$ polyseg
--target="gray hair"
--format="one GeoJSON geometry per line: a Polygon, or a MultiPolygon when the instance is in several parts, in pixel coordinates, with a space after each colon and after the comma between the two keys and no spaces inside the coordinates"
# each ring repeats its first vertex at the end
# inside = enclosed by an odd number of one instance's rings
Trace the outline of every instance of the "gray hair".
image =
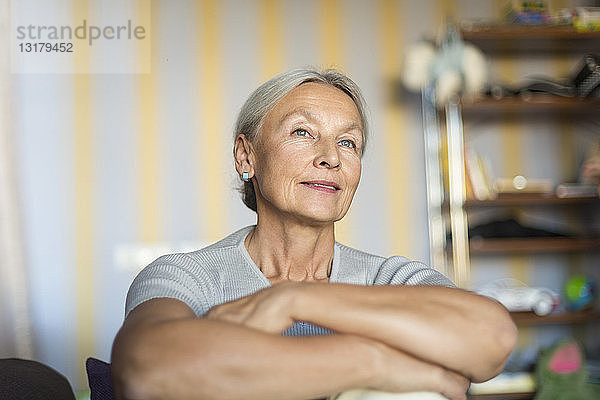
{"type": "MultiPolygon", "coordinates": [[[[313,68],[303,68],[289,71],[278,75],[261,85],[251,94],[242,107],[237,119],[234,132],[234,140],[240,134],[244,134],[250,143],[255,143],[263,121],[266,116],[276,103],[297,87],[305,83],[313,82],[330,85],[346,93],[353,101],[357,108],[362,124],[362,139],[361,157],[364,153],[369,135],[369,130],[365,102],[360,89],[350,78],[334,68],[321,71],[313,68]]],[[[252,182],[248,181],[239,189],[244,203],[247,207],[256,212],[257,208],[256,201],[256,196],[252,182]]]]}

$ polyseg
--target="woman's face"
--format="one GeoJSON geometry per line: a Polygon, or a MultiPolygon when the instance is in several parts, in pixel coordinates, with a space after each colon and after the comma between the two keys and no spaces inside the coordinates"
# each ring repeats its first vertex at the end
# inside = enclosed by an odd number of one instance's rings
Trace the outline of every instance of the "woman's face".
{"type": "Polygon", "coordinates": [[[342,218],[348,210],[360,179],[361,170],[362,124],[356,105],[348,95],[333,86],[316,83],[306,83],[294,89],[278,102],[265,118],[257,139],[254,170],[259,217],[262,210],[297,219],[304,223],[315,224],[332,223],[342,218]]]}

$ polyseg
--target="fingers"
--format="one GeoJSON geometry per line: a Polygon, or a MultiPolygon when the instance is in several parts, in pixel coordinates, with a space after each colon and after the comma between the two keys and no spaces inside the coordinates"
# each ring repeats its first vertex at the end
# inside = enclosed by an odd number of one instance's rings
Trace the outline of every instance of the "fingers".
{"type": "Polygon", "coordinates": [[[446,397],[452,400],[466,400],[466,393],[470,385],[470,381],[466,377],[444,368],[440,368],[439,388],[439,392],[446,397]]]}
{"type": "Polygon", "coordinates": [[[293,321],[289,312],[289,302],[282,297],[287,289],[283,284],[279,286],[267,288],[245,297],[231,302],[222,304],[214,307],[206,314],[206,318],[220,320],[235,323],[266,332],[271,333],[280,333],[287,328],[292,325],[293,321]]]}
{"type": "Polygon", "coordinates": [[[383,368],[380,370],[375,389],[386,391],[397,392],[430,391],[439,393],[451,400],[465,400],[470,381],[466,377],[437,365],[432,364],[416,358],[408,354],[389,347],[380,343],[374,343],[383,353],[383,368]]]}

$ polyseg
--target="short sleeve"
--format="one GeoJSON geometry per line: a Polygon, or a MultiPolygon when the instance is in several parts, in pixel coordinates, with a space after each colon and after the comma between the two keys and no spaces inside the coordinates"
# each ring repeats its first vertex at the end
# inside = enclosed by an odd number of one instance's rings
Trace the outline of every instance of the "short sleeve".
{"type": "Polygon", "coordinates": [[[420,262],[415,261],[411,261],[404,257],[395,256],[387,259],[382,263],[375,277],[374,285],[422,285],[441,286],[456,287],[447,277],[435,270],[420,262]]]}
{"type": "Polygon", "coordinates": [[[126,302],[125,317],[137,306],[144,302],[154,298],[172,298],[182,301],[194,311],[197,316],[203,316],[218,299],[218,291],[214,281],[198,263],[186,254],[170,254],[159,258],[142,270],[135,278],[128,291],[126,302]]]}

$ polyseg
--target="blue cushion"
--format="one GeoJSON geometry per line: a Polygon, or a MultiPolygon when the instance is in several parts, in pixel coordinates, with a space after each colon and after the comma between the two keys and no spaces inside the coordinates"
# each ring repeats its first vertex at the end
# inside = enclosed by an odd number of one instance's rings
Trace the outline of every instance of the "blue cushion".
{"type": "Polygon", "coordinates": [[[95,358],[91,357],[86,360],[86,368],[90,390],[90,400],[114,400],[115,398],[112,382],[110,364],[95,358]]]}

